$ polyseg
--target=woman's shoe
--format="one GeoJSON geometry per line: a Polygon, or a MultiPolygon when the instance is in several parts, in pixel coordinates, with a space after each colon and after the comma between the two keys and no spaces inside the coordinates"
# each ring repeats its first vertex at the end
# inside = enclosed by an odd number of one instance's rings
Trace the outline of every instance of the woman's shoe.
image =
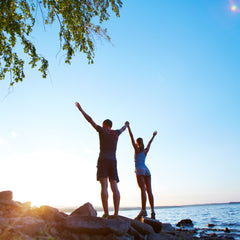
{"type": "Polygon", "coordinates": [[[155,212],[152,212],[151,214],[151,218],[154,219],[155,219],[155,212]]]}
{"type": "Polygon", "coordinates": [[[139,220],[143,217],[147,216],[147,211],[145,210],[141,210],[135,219],[135,220],[139,220]]]}

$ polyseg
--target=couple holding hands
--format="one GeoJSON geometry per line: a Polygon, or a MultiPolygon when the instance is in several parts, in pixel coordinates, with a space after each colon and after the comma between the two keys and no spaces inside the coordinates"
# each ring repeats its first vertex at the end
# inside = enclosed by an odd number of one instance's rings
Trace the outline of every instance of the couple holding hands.
{"type": "Polygon", "coordinates": [[[155,131],[146,148],[144,148],[143,139],[138,137],[135,142],[130,126],[128,121],[122,128],[118,130],[112,130],[112,121],[108,119],[104,120],[101,126],[97,125],[92,119],[82,108],[78,102],[75,103],[76,106],[86,119],[99,134],[100,147],[100,151],[97,164],[97,179],[101,185],[101,197],[103,209],[104,212],[103,217],[109,217],[108,200],[108,179],[110,184],[113,195],[114,215],[118,215],[120,200],[120,194],[117,183],[119,182],[118,174],[117,170],[116,149],[119,135],[127,128],[128,128],[129,133],[131,140],[135,153],[135,171],[138,185],[140,189],[141,193],[141,210],[136,219],[147,216],[146,205],[147,193],[151,210],[151,218],[155,219],[154,204],[154,198],[152,193],[151,184],[151,174],[149,170],[145,164],[145,159],[150,148],[150,146],[154,138],[158,133],[155,131]]]}

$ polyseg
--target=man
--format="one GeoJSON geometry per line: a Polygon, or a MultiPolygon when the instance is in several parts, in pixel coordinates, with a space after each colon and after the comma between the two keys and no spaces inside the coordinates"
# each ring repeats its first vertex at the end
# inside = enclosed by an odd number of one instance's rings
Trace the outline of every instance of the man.
{"type": "Polygon", "coordinates": [[[113,193],[114,215],[118,215],[120,200],[120,193],[117,184],[119,181],[117,169],[116,151],[118,138],[121,133],[125,130],[128,125],[127,121],[122,128],[118,130],[112,130],[112,124],[111,120],[107,119],[108,120],[103,121],[102,127],[96,124],[88,114],[86,114],[78,102],[76,102],[75,105],[83,115],[88,122],[93,126],[99,134],[100,146],[100,150],[97,167],[97,179],[101,185],[101,196],[102,204],[104,212],[103,217],[109,217],[108,200],[108,178],[110,183],[111,189],[113,193]]]}

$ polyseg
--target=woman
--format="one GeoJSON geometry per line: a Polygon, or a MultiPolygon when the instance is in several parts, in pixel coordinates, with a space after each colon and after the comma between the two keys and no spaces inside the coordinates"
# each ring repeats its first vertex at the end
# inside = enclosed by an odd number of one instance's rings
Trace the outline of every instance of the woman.
{"type": "Polygon", "coordinates": [[[151,174],[149,170],[145,164],[145,159],[150,148],[150,146],[154,138],[157,134],[157,131],[155,131],[146,148],[144,148],[143,139],[141,138],[137,138],[136,143],[135,141],[129,125],[127,125],[132,144],[135,151],[135,171],[138,185],[140,189],[141,193],[141,199],[142,207],[140,212],[136,218],[136,219],[140,219],[142,217],[147,216],[146,205],[146,191],[147,193],[151,209],[151,218],[155,219],[154,204],[154,198],[152,193],[151,184],[151,174]]]}

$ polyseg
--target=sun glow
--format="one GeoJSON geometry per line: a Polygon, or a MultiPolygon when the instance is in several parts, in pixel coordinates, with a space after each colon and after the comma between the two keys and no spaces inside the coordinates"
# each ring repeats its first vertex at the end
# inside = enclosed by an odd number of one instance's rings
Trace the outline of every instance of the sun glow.
{"type": "Polygon", "coordinates": [[[5,171],[0,175],[1,189],[13,191],[13,200],[21,202],[31,202],[31,206],[49,205],[52,206],[80,206],[87,202],[90,202],[95,205],[100,205],[100,201],[99,186],[96,181],[95,173],[96,165],[95,161],[91,162],[91,159],[84,158],[77,154],[68,153],[60,151],[45,151],[13,156],[9,158],[4,162],[5,166],[5,171]],[[19,159],[16,163],[15,159],[19,159]]]}
{"type": "Polygon", "coordinates": [[[237,3],[237,0],[229,0],[230,8],[232,12],[240,12],[240,8],[239,10],[237,3]]]}
{"type": "Polygon", "coordinates": [[[235,5],[231,6],[231,10],[234,11],[238,10],[237,9],[237,7],[238,6],[235,5]]]}

